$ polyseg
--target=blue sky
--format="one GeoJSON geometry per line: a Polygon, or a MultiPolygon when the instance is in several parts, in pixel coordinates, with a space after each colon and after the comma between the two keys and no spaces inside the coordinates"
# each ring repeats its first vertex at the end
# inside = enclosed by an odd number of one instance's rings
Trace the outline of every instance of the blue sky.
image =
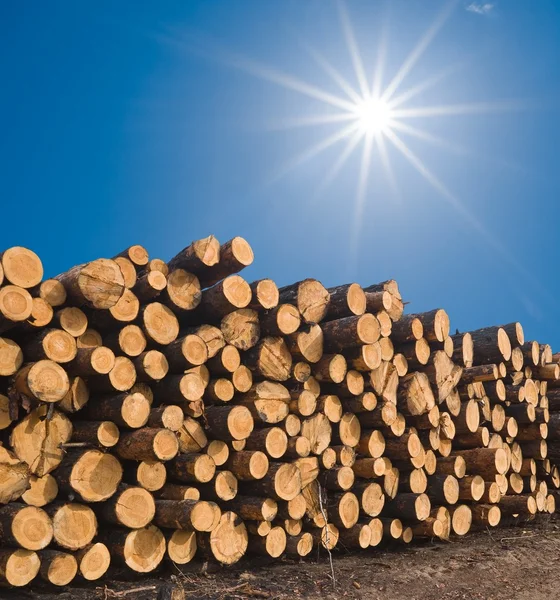
{"type": "MultiPolygon", "coordinates": [[[[529,338],[559,346],[558,294],[560,161],[558,157],[560,84],[560,3],[551,0],[478,2],[456,1],[442,26],[402,82],[397,95],[444,71],[447,75],[406,102],[401,108],[471,104],[465,114],[420,116],[406,121],[430,135],[431,142],[399,131],[399,137],[432,175],[427,178],[390,142],[386,151],[394,176],[393,185],[375,148],[367,167],[367,185],[358,194],[363,144],[359,144],[334,178],[328,178],[347,143],[344,139],[294,167],[294,159],[338,130],[342,123],[286,128],[295,118],[323,117],[341,110],[277,83],[280,72],[342,98],[345,93],[312,56],[312,47],[357,90],[359,85],[342,27],[340,7],[329,0],[124,2],[4,2],[0,7],[2,152],[2,246],[25,245],[40,253],[48,276],[99,256],[112,256],[133,242],[145,245],[152,256],[167,259],[192,240],[213,233],[221,240],[243,234],[255,248],[256,260],[246,278],[272,277],[281,285],[312,276],[329,285],[356,280],[363,285],[395,277],[412,312],[443,306],[461,331],[520,319],[529,338]]],[[[347,1],[344,6],[369,80],[375,75],[381,39],[386,39],[385,87],[449,3],[437,0],[347,1]]]]}

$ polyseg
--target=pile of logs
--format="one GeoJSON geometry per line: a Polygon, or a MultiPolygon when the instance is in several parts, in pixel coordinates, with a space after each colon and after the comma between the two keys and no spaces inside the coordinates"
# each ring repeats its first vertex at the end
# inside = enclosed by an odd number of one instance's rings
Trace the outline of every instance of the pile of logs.
{"type": "Polygon", "coordinates": [[[0,255],[0,581],[23,587],[38,576],[55,585],[67,585],[75,578],[100,580],[112,563],[145,574],[167,560],[181,566],[199,555],[232,565],[246,554],[307,556],[313,547],[362,549],[420,538],[442,538],[555,511],[560,485],[560,360],[548,346],[526,341],[519,322],[450,336],[450,321],[444,309],[407,315],[395,280],[364,287],[354,283],[326,289],[319,281],[308,279],[279,289],[270,278],[249,283],[237,273],[253,262],[252,248],[239,236],[222,245],[213,236],[193,242],[168,262],[150,258],[143,247],[134,245],[112,259],[98,259],[43,282],[43,266],[34,252],[18,246],[0,255]]]}

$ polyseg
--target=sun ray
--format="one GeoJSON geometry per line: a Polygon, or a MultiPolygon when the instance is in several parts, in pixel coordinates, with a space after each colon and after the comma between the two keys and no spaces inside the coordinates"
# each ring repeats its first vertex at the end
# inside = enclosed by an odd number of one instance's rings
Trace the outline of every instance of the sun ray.
{"type": "Polygon", "coordinates": [[[459,198],[450,191],[424,164],[419,158],[393,131],[388,131],[387,137],[409,162],[441,196],[445,200],[483,237],[486,242],[501,254],[504,259],[521,271],[526,272],[526,270],[517,260],[507,248],[492,234],[483,225],[464,205],[459,198]]]}
{"type": "Polygon", "coordinates": [[[353,268],[357,260],[362,228],[362,218],[369,177],[371,157],[373,142],[373,135],[366,135],[363,143],[359,177],[356,198],[356,203],[352,228],[350,239],[350,258],[353,268]]]}
{"type": "Polygon", "coordinates": [[[527,102],[516,100],[508,100],[510,101],[486,102],[425,106],[420,107],[399,109],[392,111],[392,118],[397,119],[427,117],[431,117],[463,115],[489,113],[496,112],[525,110],[528,106],[527,102]]]}
{"type": "Polygon", "coordinates": [[[375,99],[379,98],[381,95],[381,90],[385,68],[387,47],[387,31],[385,26],[384,26],[381,33],[374,72],[372,80],[371,97],[375,99]]]}
{"type": "Polygon", "coordinates": [[[325,72],[354,103],[360,102],[361,98],[360,96],[350,84],[326,59],[315,49],[308,44],[304,43],[304,47],[315,61],[325,72]]]}
{"type": "Polygon", "coordinates": [[[395,120],[391,122],[391,127],[393,130],[397,130],[447,150],[462,155],[472,154],[471,151],[464,147],[450,142],[438,136],[432,134],[422,129],[409,125],[411,124],[400,122],[395,120]]]}
{"type": "Polygon", "coordinates": [[[428,78],[416,85],[408,89],[397,96],[392,98],[388,103],[392,110],[438,83],[451,74],[456,73],[459,68],[458,64],[446,68],[443,69],[431,77],[428,78]]]}
{"type": "Polygon", "coordinates": [[[392,80],[383,92],[382,99],[387,101],[391,98],[403,81],[426,50],[449,16],[457,3],[457,0],[451,0],[439,14],[434,22],[422,37],[417,45],[406,59],[392,80]]]}
{"type": "Polygon", "coordinates": [[[364,136],[363,132],[358,129],[350,136],[347,143],[335,162],[329,170],[325,178],[321,182],[314,197],[320,197],[327,188],[334,180],[357,146],[364,136]]]}
{"type": "Polygon", "coordinates": [[[388,153],[385,141],[385,137],[382,135],[377,135],[375,139],[382,165],[388,180],[392,192],[398,203],[398,204],[402,204],[402,200],[400,191],[390,159],[388,153]]]}
{"type": "Polygon", "coordinates": [[[344,4],[342,0],[338,1],[339,14],[341,23],[356,75],[363,99],[368,97],[369,89],[365,72],[358,46],[356,41],[351,23],[344,4]]]}
{"type": "Polygon", "coordinates": [[[270,131],[284,130],[321,125],[326,125],[348,121],[355,120],[355,116],[347,112],[342,113],[323,115],[312,115],[297,117],[286,118],[271,122],[267,125],[266,129],[270,131]]]}
{"type": "Polygon", "coordinates": [[[351,134],[356,128],[356,123],[352,123],[348,126],[344,127],[313,145],[295,157],[275,173],[270,179],[270,183],[276,181],[284,176],[289,172],[307,162],[338,142],[351,134]]]}

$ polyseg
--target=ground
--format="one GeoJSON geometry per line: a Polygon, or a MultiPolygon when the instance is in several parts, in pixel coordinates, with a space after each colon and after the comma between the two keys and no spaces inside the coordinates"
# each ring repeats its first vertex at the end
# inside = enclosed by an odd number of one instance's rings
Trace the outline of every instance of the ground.
{"type": "Polygon", "coordinates": [[[343,598],[350,600],[550,600],[560,598],[560,516],[543,517],[535,523],[474,533],[446,542],[419,541],[408,546],[349,553],[333,552],[332,561],[335,576],[334,587],[328,555],[324,553],[304,561],[283,560],[278,561],[249,557],[229,569],[202,562],[189,565],[181,571],[172,566],[155,576],[125,580],[117,574],[104,585],[87,585],[78,583],[72,587],[59,590],[36,583],[28,590],[0,590],[0,600],[110,600],[114,599],[133,600],[238,600],[245,599],[284,600],[302,598],[333,600],[343,598]]]}

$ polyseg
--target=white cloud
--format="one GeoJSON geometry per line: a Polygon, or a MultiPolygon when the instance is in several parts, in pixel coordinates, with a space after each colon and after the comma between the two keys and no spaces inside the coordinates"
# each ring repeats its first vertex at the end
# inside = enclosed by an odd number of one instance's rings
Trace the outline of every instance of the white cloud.
{"type": "Polygon", "coordinates": [[[495,5],[492,3],[479,3],[473,2],[467,6],[466,5],[466,10],[474,13],[482,15],[486,15],[491,12],[495,5]]]}

